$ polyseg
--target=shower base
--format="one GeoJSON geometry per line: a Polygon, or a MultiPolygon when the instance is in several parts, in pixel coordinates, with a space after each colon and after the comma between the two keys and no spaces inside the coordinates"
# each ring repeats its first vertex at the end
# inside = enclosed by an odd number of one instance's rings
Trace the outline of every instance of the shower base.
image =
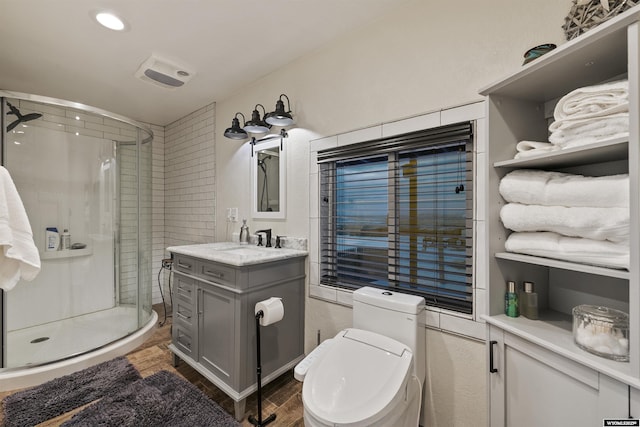
{"type": "Polygon", "coordinates": [[[0,370],[0,391],[4,391],[33,386],[62,375],[65,375],[127,353],[142,344],[154,331],[158,316],[153,310],[149,322],[136,332],[137,320],[136,309],[131,307],[116,307],[110,309],[72,318],[7,333],[7,368],[0,370]],[[60,360],[59,362],[47,363],[52,360],[60,360]]]}

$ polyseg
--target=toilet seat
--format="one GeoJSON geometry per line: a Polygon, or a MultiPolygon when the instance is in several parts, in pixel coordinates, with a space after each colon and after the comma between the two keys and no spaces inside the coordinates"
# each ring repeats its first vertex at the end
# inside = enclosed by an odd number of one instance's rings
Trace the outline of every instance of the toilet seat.
{"type": "Polygon", "coordinates": [[[411,377],[412,371],[413,356],[408,346],[390,338],[373,332],[356,329],[346,329],[337,334],[332,345],[321,358],[313,363],[304,379],[302,396],[305,409],[313,418],[329,425],[370,425],[383,418],[405,399],[407,381],[411,377]]]}

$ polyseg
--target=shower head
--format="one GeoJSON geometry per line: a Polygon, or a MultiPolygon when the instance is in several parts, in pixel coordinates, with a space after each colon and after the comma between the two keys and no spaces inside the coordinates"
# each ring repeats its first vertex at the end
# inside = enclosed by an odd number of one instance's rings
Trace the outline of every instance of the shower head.
{"type": "Polygon", "coordinates": [[[14,106],[8,102],[7,103],[10,110],[7,114],[8,115],[14,114],[18,119],[8,125],[6,131],[9,132],[15,128],[20,123],[29,121],[37,119],[43,116],[39,113],[30,113],[23,116],[18,109],[14,106]]]}

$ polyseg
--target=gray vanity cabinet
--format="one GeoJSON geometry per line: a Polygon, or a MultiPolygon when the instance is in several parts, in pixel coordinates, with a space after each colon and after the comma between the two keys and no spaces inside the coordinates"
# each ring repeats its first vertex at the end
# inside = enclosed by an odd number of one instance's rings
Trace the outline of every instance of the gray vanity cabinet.
{"type": "Polygon", "coordinates": [[[192,356],[198,352],[196,347],[197,341],[193,339],[195,337],[197,313],[195,303],[196,299],[195,284],[195,279],[179,275],[174,275],[173,314],[172,341],[174,345],[187,355],[192,356]]]}
{"type": "Polygon", "coordinates": [[[245,265],[231,265],[200,258],[174,253],[173,274],[175,284],[173,288],[174,318],[171,348],[176,366],[182,360],[194,368],[234,400],[236,418],[241,419],[245,412],[245,398],[257,389],[256,376],[256,329],[254,312],[256,303],[273,296],[282,298],[285,313],[282,321],[260,328],[261,340],[262,383],[266,384],[295,366],[304,356],[304,290],[305,274],[304,255],[290,258],[245,265]]]}
{"type": "Polygon", "coordinates": [[[198,289],[198,303],[199,321],[198,326],[199,362],[225,383],[232,384],[234,366],[236,353],[234,340],[236,335],[235,327],[236,299],[234,293],[201,283],[198,289]]]}

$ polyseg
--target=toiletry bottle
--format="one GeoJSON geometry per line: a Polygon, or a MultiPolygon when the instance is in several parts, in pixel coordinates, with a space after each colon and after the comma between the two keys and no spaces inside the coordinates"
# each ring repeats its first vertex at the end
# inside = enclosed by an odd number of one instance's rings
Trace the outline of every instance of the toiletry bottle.
{"type": "Polygon", "coordinates": [[[539,315],[538,310],[538,296],[534,288],[534,283],[526,281],[524,283],[524,291],[520,302],[522,314],[526,317],[533,320],[537,320],[539,315]]]}
{"type": "Polygon", "coordinates": [[[516,285],[514,281],[508,281],[507,286],[507,290],[505,294],[505,314],[510,317],[519,317],[518,296],[516,289],[516,285]]]}
{"type": "Polygon", "coordinates": [[[57,251],[59,247],[60,239],[58,231],[56,227],[46,227],[45,246],[45,251],[57,251]]]}
{"type": "Polygon", "coordinates": [[[243,223],[241,227],[240,234],[239,238],[240,244],[248,244],[249,242],[249,229],[246,223],[246,219],[243,219],[243,223]]]}
{"type": "Polygon", "coordinates": [[[69,250],[71,247],[71,241],[70,234],[68,230],[69,229],[64,229],[63,233],[61,235],[61,250],[69,250]]]}

